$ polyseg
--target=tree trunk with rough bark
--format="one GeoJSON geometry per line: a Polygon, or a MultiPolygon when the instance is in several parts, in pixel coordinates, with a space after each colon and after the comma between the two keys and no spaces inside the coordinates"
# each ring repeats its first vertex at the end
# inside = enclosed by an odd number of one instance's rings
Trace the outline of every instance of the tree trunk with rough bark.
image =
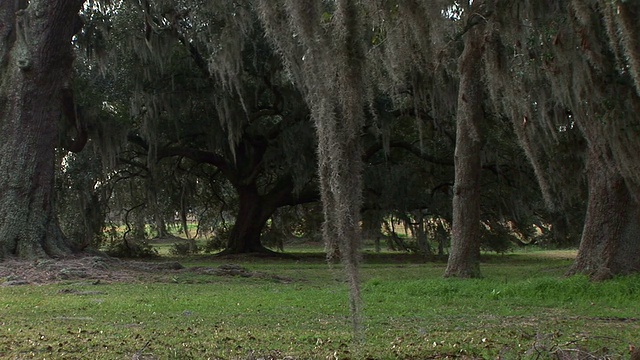
{"type": "Polygon", "coordinates": [[[481,61],[484,50],[483,36],[483,25],[478,25],[467,33],[465,41],[465,46],[459,62],[460,82],[458,98],[456,126],[456,142],[454,158],[455,168],[455,175],[451,248],[447,266],[444,277],[454,277],[469,278],[480,277],[480,184],[482,139],[481,126],[484,116],[483,109],[482,68],[481,61]]]}
{"type": "Polygon", "coordinates": [[[269,190],[261,194],[256,183],[243,184],[236,182],[234,186],[238,194],[239,208],[234,225],[230,233],[226,248],[222,254],[261,253],[287,257],[286,255],[268,249],[261,243],[261,234],[267,222],[278,208],[317,201],[319,196],[315,187],[310,187],[298,192],[294,192],[294,181],[289,177],[281,179],[269,190]]]}
{"type": "Polygon", "coordinates": [[[616,275],[640,271],[640,208],[631,195],[624,180],[618,170],[607,146],[603,144],[591,143],[588,160],[588,179],[589,191],[588,204],[582,236],[577,258],[568,273],[571,275],[579,273],[587,274],[594,280],[604,280],[616,275]]]}
{"type": "Polygon", "coordinates": [[[62,234],[58,225],[53,197],[55,166],[55,149],[58,144],[58,122],[62,115],[61,94],[70,89],[73,58],[71,40],[77,29],[78,13],[84,0],[30,0],[27,8],[20,8],[27,1],[0,1],[0,259],[7,257],[31,258],[64,255],[72,250],[62,234]]]}
{"type": "Polygon", "coordinates": [[[239,197],[239,209],[235,223],[230,233],[227,245],[224,253],[264,253],[270,251],[261,244],[261,232],[265,227],[268,220],[275,210],[266,205],[264,200],[260,198],[258,191],[254,186],[245,186],[237,189],[239,197]]]}

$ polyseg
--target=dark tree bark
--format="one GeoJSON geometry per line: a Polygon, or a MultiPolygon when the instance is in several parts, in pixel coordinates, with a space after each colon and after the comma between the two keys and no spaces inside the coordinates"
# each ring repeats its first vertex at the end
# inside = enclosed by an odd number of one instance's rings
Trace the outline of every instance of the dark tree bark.
{"type": "Polygon", "coordinates": [[[0,1],[0,232],[0,258],[11,256],[29,258],[64,255],[70,252],[70,247],[59,229],[53,198],[55,151],[58,141],[58,122],[62,115],[61,99],[58,95],[70,87],[73,58],[71,40],[78,26],[78,12],[84,0],[31,0],[25,9],[15,8],[26,1],[0,1]]]}
{"type": "Polygon", "coordinates": [[[451,248],[447,266],[444,277],[454,277],[469,278],[481,276],[479,265],[480,253],[480,175],[482,168],[480,153],[482,148],[482,134],[481,125],[484,115],[482,106],[483,100],[482,75],[482,68],[481,61],[484,50],[482,25],[478,25],[467,33],[465,41],[465,46],[459,62],[460,82],[457,110],[456,131],[456,142],[454,158],[455,166],[455,175],[451,248]]]}
{"type": "Polygon", "coordinates": [[[616,275],[640,271],[640,214],[640,208],[631,195],[625,183],[616,166],[608,147],[596,140],[590,147],[588,161],[588,180],[589,192],[587,212],[577,259],[568,274],[574,274],[581,273],[589,275],[593,280],[604,280],[616,275]]]}
{"type": "Polygon", "coordinates": [[[261,233],[269,219],[278,208],[288,205],[295,205],[317,200],[318,196],[315,189],[308,188],[298,193],[294,192],[294,182],[289,175],[282,175],[270,188],[262,188],[258,186],[259,176],[264,170],[262,161],[267,147],[263,144],[253,144],[250,150],[241,144],[236,153],[236,166],[229,165],[226,172],[231,183],[238,194],[239,208],[234,225],[230,233],[226,249],[222,253],[227,254],[252,253],[261,253],[278,254],[263,246],[261,239],[261,233]]]}
{"type": "Polygon", "coordinates": [[[296,205],[319,200],[319,195],[316,188],[312,187],[295,194],[293,181],[289,178],[283,178],[268,192],[261,194],[255,184],[244,185],[235,187],[238,194],[239,208],[234,225],[230,233],[226,248],[222,254],[261,253],[278,254],[262,245],[261,234],[267,222],[278,208],[289,205],[296,205]]]}
{"type": "Polygon", "coordinates": [[[267,205],[254,186],[236,188],[238,192],[239,210],[237,214],[235,223],[230,233],[227,247],[224,253],[243,253],[270,252],[261,244],[261,232],[264,229],[269,218],[276,210],[267,205]]]}

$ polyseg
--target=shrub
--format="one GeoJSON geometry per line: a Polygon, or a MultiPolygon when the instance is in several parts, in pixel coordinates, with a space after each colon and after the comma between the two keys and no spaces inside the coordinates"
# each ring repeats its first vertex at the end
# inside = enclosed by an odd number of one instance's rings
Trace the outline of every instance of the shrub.
{"type": "MultiPolygon", "coordinates": [[[[184,256],[196,254],[202,250],[195,243],[185,242],[181,242],[179,243],[174,243],[170,250],[170,254],[178,256],[184,256]]],[[[189,240],[192,241],[194,240],[189,240]]]]}
{"type": "Polygon", "coordinates": [[[127,258],[153,258],[159,256],[158,251],[154,248],[145,240],[140,241],[130,240],[122,240],[120,241],[112,241],[107,244],[104,250],[109,256],[127,258]]]}
{"type": "Polygon", "coordinates": [[[210,253],[220,251],[226,248],[228,241],[230,229],[226,228],[215,229],[215,235],[211,238],[207,240],[203,249],[204,253],[210,253]]]}

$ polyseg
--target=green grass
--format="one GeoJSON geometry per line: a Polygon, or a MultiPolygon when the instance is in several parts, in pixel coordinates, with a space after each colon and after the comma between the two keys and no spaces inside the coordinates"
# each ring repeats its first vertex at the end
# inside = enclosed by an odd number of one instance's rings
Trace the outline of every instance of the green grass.
{"type": "MultiPolygon", "coordinates": [[[[575,355],[581,352],[613,359],[628,358],[628,345],[640,340],[640,276],[621,277],[604,283],[591,283],[584,277],[564,278],[563,273],[571,263],[571,252],[533,252],[486,257],[482,269],[485,278],[476,280],[443,279],[444,263],[422,263],[419,258],[393,255],[369,256],[362,268],[364,311],[364,338],[354,342],[347,307],[347,290],[339,267],[328,267],[319,255],[306,255],[301,261],[251,259],[232,261],[250,269],[291,280],[283,282],[269,277],[223,277],[182,272],[168,275],[161,282],[121,283],[90,285],[86,282],[72,282],[49,285],[0,287],[0,358],[15,359],[129,359],[147,344],[142,353],[153,359],[244,359],[253,358],[336,359],[404,359],[451,358],[555,359],[562,350],[575,355]]],[[[185,265],[216,266],[229,261],[194,258],[185,265]]]]}

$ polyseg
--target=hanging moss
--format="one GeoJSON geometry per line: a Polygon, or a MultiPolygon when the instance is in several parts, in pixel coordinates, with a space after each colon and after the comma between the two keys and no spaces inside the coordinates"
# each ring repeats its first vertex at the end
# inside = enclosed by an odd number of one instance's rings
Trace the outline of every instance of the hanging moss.
{"type": "Polygon", "coordinates": [[[292,76],[304,93],[314,121],[318,138],[319,177],[325,219],[323,233],[329,258],[338,255],[344,264],[350,285],[350,301],[355,328],[359,330],[360,294],[358,267],[360,259],[360,210],[362,203],[362,173],[363,169],[360,133],[364,123],[364,113],[365,103],[362,94],[366,93],[363,70],[364,58],[364,38],[361,10],[356,1],[336,1],[335,8],[316,1],[260,1],[258,7],[268,36],[285,58],[292,76]]]}

